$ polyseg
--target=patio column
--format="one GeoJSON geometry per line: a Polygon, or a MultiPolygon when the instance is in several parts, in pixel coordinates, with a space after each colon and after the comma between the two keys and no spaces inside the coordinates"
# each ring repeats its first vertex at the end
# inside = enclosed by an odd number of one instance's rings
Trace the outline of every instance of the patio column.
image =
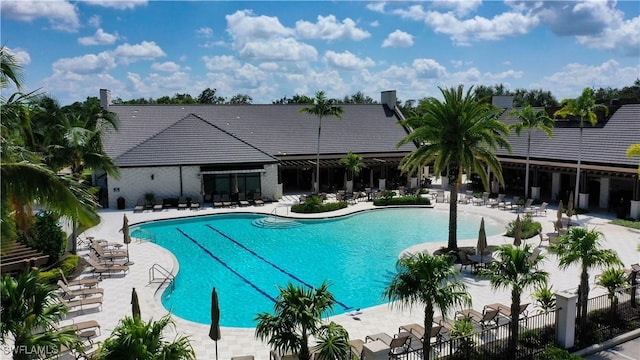
{"type": "Polygon", "coordinates": [[[599,207],[604,209],[608,208],[610,193],[609,195],[610,185],[610,178],[606,177],[602,177],[600,180],[600,190],[599,207]]]}
{"type": "Polygon", "coordinates": [[[556,339],[560,346],[564,349],[572,348],[575,343],[575,333],[577,309],[576,305],[577,301],[577,294],[572,292],[563,291],[556,293],[556,332],[557,330],[556,339]]]}
{"type": "Polygon", "coordinates": [[[552,198],[555,202],[559,200],[559,196],[561,181],[561,174],[559,173],[554,172],[553,174],[552,172],[552,187],[551,185],[552,198]]]}

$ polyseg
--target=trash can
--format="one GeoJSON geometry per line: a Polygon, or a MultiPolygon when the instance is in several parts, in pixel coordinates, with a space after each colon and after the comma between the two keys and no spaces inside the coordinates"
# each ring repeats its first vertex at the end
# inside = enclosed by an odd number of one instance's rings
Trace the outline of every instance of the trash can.
{"type": "Polygon", "coordinates": [[[122,210],[125,209],[125,199],[123,197],[119,197],[117,200],[117,208],[118,210],[122,210]]]}

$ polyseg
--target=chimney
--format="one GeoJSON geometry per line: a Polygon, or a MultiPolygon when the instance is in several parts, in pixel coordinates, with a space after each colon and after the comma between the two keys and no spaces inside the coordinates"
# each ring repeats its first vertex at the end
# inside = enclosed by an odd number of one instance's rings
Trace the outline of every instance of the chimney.
{"type": "Polygon", "coordinates": [[[381,102],[382,104],[387,106],[389,109],[393,111],[395,109],[397,102],[396,94],[396,90],[390,90],[386,91],[382,91],[381,94],[381,102]]]}
{"type": "Polygon", "coordinates": [[[508,95],[510,96],[506,96],[503,95],[499,96],[493,96],[492,99],[492,104],[497,107],[499,108],[506,109],[512,109],[513,107],[513,102],[514,96],[508,95]]]}
{"type": "Polygon", "coordinates": [[[111,95],[110,90],[106,89],[100,89],[100,104],[102,108],[103,109],[107,111],[109,110],[109,107],[111,103],[111,95]]]}

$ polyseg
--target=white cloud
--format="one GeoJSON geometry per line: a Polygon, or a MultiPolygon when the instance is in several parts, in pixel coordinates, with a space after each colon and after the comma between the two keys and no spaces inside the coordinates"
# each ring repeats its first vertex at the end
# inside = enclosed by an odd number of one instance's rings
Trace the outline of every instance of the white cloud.
{"type": "Polygon", "coordinates": [[[260,64],[259,63],[259,67],[264,70],[270,72],[274,72],[280,70],[280,66],[275,62],[264,62],[260,64]]]}
{"type": "Polygon", "coordinates": [[[15,59],[21,67],[25,67],[31,63],[31,58],[29,53],[25,50],[21,48],[10,48],[5,46],[5,50],[9,53],[13,55],[15,59]]]}
{"type": "Polygon", "coordinates": [[[374,27],[379,27],[380,25],[379,21],[375,20],[373,21],[369,24],[370,26],[376,28],[374,27]]]}
{"type": "Polygon", "coordinates": [[[408,47],[413,46],[414,43],[412,35],[403,31],[399,30],[395,30],[394,32],[390,33],[384,41],[381,47],[408,47]]]}
{"type": "Polygon", "coordinates": [[[70,74],[87,74],[104,73],[116,67],[115,61],[112,55],[107,52],[102,52],[98,54],[88,54],[76,57],[59,59],[52,64],[53,72],[62,72],[70,74]]]}
{"type": "Polygon", "coordinates": [[[147,0],[109,0],[111,1],[103,0],[83,0],[83,2],[92,5],[100,6],[108,8],[113,8],[118,10],[122,10],[133,9],[138,6],[146,6],[148,2],[147,0]]]}
{"type": "Polygon", "coordinates": [[[460,16],[466,15],[475,10],[482,4],[482,0],[435,0],[431,2],[431,7],[437,8],[452,9],[454,13],[460,16]]]}
{"type": "Polygon", "coordinates": [[[214,71],[232,71],[240,67],[240,62],[232,56],[224,55],[220,56],[203,56],[202,59],[204,63],[207,70],[214,71]]]}
{"type": "Polygon", "coordinates": [[[141,60],[151,60],[160,57],[166,56],[166,53],[154,42],[143,41],[143,42],[133,45],[127,43],[119,46],[113,51],[113,56],[119,57],[118,61],[124,64],[129,64],[141,60]]]}
{"type": "Polygon", "coordinates": [[[299,35],[304,38],[331,40],[346,39],[358,41],[371,37],[370,33],[357,27],[356,23],[352,19],[348,18],[344,19],[341,24],[333,14],[325,17],[318,15],[316,24],[302,20],[296,21],[296,30],[299,35]]]}
{"type": "Polygon", "coordinates": [[[551,1],[549,2],[543,2],[541,6],[537,6],[533,11],[537,14],[543,23],[549,26],[554,33],[560,36],[587,35],[597,35],[612,25],[617,25],[621,24],[624,15],[620,10],[615,8],[617,2],[603,1],[596,1],[556,2],[551,1]]]}
{"type": "Polygon", "coordinates": [[[421,5],[413,5],[406,9],[399,8],[401,9],[394,9],[391,13],[398,15],[402,18],[407,19],[419,21],[423,21],[426,17],[427,13],[421,5]]]}
{"type": "Polygon", "coordinates": [[[202,27],[198,29],[197,28],[196,33],[197,35],[206,38],[211,38],[213,35],[213,29],[212,29],[208,27],[202,27]]]}
{"type": "Polygon", "coordinates": [[[232,14],[225,17],[227,21],[227,31],[231,36],[239,47],[250,41],[287,37],[294,34],[293,30],[285,27],[280,23],[277,17],[261,16],[255,16],[251,10],[239,10],[232,14]]]}
{"type": "Polygon", "coordinates": [[[99,28],[101,24],[101,16],[97,15],[94,15],[89,18],[88,22],[92,27],[99,28]]]}
{"type": "Polygon", "coordinates": [[[202,44],[200,44],[197,46],[204,48],[224,47],[228,47],[230,45],[221,40],[218,41],[208,41],[202,44]]]}
{"type": "Polygon", "coordinates": [[[180,70],[180,65],[170,61],[166,61],[168,62],[160,63],[154,63],[151,65],[151,69],[153,70],[167,72],[176,72],[180,70]]]}
{"type": "Polygon", "coordinates": [[[4,17],[21,21],[30,22],[40,18],[48,19],[51,28],[64,31],[73,32],[79,28],[80,24],[76,6],[65,0],[49,1],[36,1],[25,0],[21,1],[4,1],[0,2],[0,11],[4,17]]]}
{"type": "Polygon", "coordinates": [[[384,9],[386,4],[386,2],[382,1],[378,2],[373,2],[366,5],[367,9],[368,9],[375,12],[384,13],[384,9]]]}
{"type": "Polygon", "coordinates": [[[634,56],[640,59],[640,15],[638,17],[625,21],[615,26],[611,26],[603,30],[600,34],[589,36],[577,36],[578,42],[588,47],[599,49],[613,50],[615,52],[630,56],[634,56]]]}
{"type": "Polygon", "coordinates": [[[275,39],[268,41],[259,41],[247,42],[239,50],[239,55],[242,57],[261,60],[267,60],[274,61],[278,60],[287,61],[313,61],[317,59],[318,54],[315,48],[307,44],[299,42],[291,38],[284,39],[275,39]]]}
{"type": "Polygon", "coordinates": [[[559,71],[543,78],[538,82],[531,84],[530,88],[534,88],[553,89],[554,95],[559,98],[576,98],[585,87],[622,88],[629,85],[640,73],[640,63],[634,66],[622,67],[616,60],[609,60],[597,65],[590,65],[578,63],[572,63],[567,65],[559,71]]]}
{"type": "Polygon", "coordinates": [[[419,77],[434,78],[443,77],[447,75],[446,69],[436,61],[432,59],[415,59],[412,64],[414,70],[419,77]]]}
{"type": "Polygon", "coordinates": [[[375,62],[371,58],[367,58],[363,59],[359,58],[355,55],[348,51],[341,53],[337,53],[333,51],[329,50],[325,54],[323,58],[325,62],[335,67],[346,70],[355,70],[368,67],[374,66],[375,62]]]}
{"type": "Polygon", "coordinates": [[[87,37],[82,37],[78,39],[78,43],[82,45],[88,46],[93,45],[107,45],[115,43],[119,37],[117,33],[115,35],[104,32],[102,28],[98,28],[93,36],[87,37]]]}
{"type": "Polygon", "coordinates": [[[460,45],[468,45],[471,40],[498,40],[508,36],[525,34],[531,31],[539,22],[538,17],[512,12],[507,12],[499,14],[490,19],[478,16],[471,19],[461,20],[457,18],[451,13],[442,13],[430,11],[426,13],[425,22],[429,25],[433,27],[436,32],[443,33],[449,35],[453,41],[460,45]]]}

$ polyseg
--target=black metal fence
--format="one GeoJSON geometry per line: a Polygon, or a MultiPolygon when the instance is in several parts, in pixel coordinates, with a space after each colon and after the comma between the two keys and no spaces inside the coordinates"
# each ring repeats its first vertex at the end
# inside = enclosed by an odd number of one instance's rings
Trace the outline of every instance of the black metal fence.
{"type": "Polygon", "coordinates": [[[580,322],[576,322],[576,332],[578,340],[577,348],[580,348],[594,343],[598,343],[634,329],[640,327],[640,286],[636,285],[625,289],[620,289],[612,294],[606,294],[589,299],[587,303],[587,320],[588,324],[585,328],[580,327],[580,322]]]}

